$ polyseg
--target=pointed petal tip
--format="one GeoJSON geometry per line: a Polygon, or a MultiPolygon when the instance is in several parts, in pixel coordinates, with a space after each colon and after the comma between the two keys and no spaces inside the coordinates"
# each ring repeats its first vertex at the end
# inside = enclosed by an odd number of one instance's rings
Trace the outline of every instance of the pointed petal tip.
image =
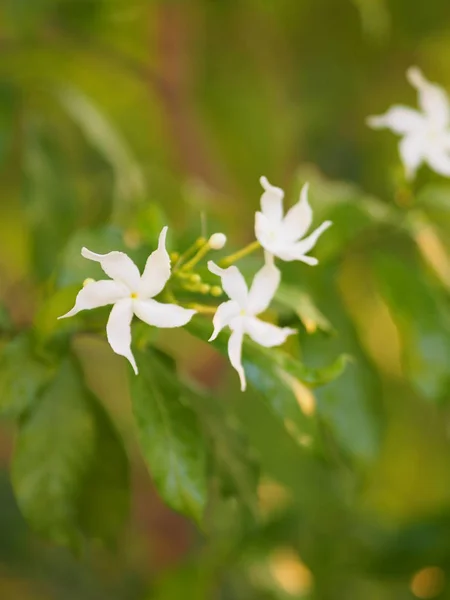
{"type": "Polygon", "coordinates": [[[214,261],[210,260],[209,260],[207,264],[208,269],[210,272],[219,276],[221,276],[224,270],[215,263],[214,261]]]}
{"type": "Polygon", "coordinates": [[[262,187],[266,190],[269,188],[270,188],[270,184],[268,181],[267,177],[263,176],[261,176],[259,180],[260,183],[262,187]]]}
{"type": "Polygon", "coordinates": [[[426,81],[421,70],[419,67],[413,65],[413,66],[409,67],[406,72],[406,76],[408,80],[414,87],[418,87],[422,85],[426,81]]]}

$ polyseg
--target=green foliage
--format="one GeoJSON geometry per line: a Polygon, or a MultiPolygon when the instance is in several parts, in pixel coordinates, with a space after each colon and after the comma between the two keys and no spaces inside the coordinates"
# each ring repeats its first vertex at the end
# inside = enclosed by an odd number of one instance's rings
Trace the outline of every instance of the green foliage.
{"type": "Polygon", "coordinates": [[[450,348],[450,324],[443,300],[418,270],[418,264],[412,261],[401,261],[393,257],[384,255],[376,258],[376,271],[380,279],[381,287],[397,325],[401,339],[403,365],[407,376],[420,393],[430,400],[439,401],[448,399],[450,348]]]}
{"type": "Polygon", "coordinates": [[[17,418],[33,406],[44,385],[48,383],[52,375],[52,369],[35,355],[30,337],[24,334],[7,343],[3,349],[0,360],[0,415],[5,415],[17,418]]]}
{"type": "MultiPolygon", "coordinates": [[[[0,463],[10,468],[14,494],[0,472],[0,598],[85,600],[191,599],[407,600],[414,596],[444,598],[449,590],[438,586],[450,562],[449,394],[450,374],[450,186],[423,167],[414,182],[406,181],[399,162],[397,142],[391,133],[372,133],[365,119],[395,103],[411,104],[415,97],[403,74],[413,63],[449,91],[449,0],[428,3],[378,0],[331,1],[145,2],[138,0],[5,0],[0,11],[0,171],[2,182],[0,222],[0,463]],[[204,288],[190,286],[176,275],[158,300],[202,309],[187,328],[191,335],[153,328],[134,319],[131,338],[141,374],[127,378],[125,359],[114,355],[104,338],[110,306],[58,321],[72,306],[85,278],[106,279],[100,265],[80,256],[82,246],[99,253],[126,251],[142,270],[163,226],[169,224],[168,251],[181,252],[201,236],[224,231],[228,246],[210,257],[217,261],[251,240],[263,173],[275,185],[286,186],[285,208],[296,202],[301,185],[308,180],[315,226],[327,218],[334,222],[314,250],[318,266],[277,261],[283,282],[264,320],[299,329],[282,348],[262,348],[246,338],[242,356],[249,389],[242,395],[227,358],[227,329],[210,345],[213,309],[226,298],[209,292],[219,281],[199,262],[193,274],[204,288]],[[87,550],[83,561],[75,563],[55,545],[87,550]],[[424,568],[429,587],[416,589],[414,573],[424,568]],[[152,481],[163,504],[153,498],[152,481]],[[115,551],[107,556],[97,542],[115,551]]],[[[238,263],[247,279],[263,261],[261,249],[238,263]]]]}
{"type": "Polygon", "coordinates": [[[12,468],[12,479],[19,507],[32,526],[42,535],[53,541],[79,548],[82,535],[114,542],[127,514],[128,504],[128,465],[121,443],[107,416],[84,386],[79,370],[72,360],[66,359],[61,364],[54,378],[34,401],[20,421],[12,468]]]}
{"type": "Polygon", "coordinates": [[[140,377],[132,379],[132,391],[133,407],[143,454],[159,492],[168,505],[200,522],[205,508],[207,497],[206,458],[205,445],[197,417],[190,407],[186,404],[175,374],[152,352],[140,352],[137,356],[137,363],[140,370],[140,377]]]}

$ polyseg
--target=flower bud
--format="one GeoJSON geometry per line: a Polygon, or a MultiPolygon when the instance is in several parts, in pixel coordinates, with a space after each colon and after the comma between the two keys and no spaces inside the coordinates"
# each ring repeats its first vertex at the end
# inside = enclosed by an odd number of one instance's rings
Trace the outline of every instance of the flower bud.
{"type": "Polygon", "coordinates": [[[195,273],[189,276],[189,280],[190,282],[196,284],[194,283],[199,283],[201,282],[201,278],[199,274],[195,273]]]}
{"type": "Polygon", "coordinates": [[[210,291],[211,295],[215,297],[218,297],[222,295],[223,291],[221,287],[219,286],[213,286],[210,291]]]}
{"type": "Polygon", "coordinates": [[[225,246],[227,239],[226,235],[222,233],[213,233],[209,239],[208,243],[211,249],[215,250],[219,250],[223,248],[225,246]]]}

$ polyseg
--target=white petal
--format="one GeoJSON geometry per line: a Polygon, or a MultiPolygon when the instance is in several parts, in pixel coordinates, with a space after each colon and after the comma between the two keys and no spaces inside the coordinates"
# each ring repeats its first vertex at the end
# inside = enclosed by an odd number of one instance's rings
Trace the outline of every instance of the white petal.
{"type": "Polygon", "coordinates": [[[283,221],[282,233],[284,240],[291,242],[301,239],[306,233],[311,225],[313,216],[311,208],[308,201],[308,182],[303,187],[301,191],[299,202],[292,207],[287,213],[283,221]]]}
{"type": "MultiPolygon", "coordinates": [[[[316,265],[318,262],[316,258],[305,256],[315,245],[321,234],[332,225],[332,221],[325,221],[305,239],[286,247],[286,251],[293,257],[290,260],[299,260],[311,265],[316,265]]],[[[290,259],[283,259],[288,260],[290,259]]]]}
{"type": "Polygon", "coordinates": [[[230,323],[235,317],[239,315],[240,311],[240,306],[234,301],[228,301],[219,305],[215,314],[213,318],[213,322],[214,330],[209,340],[209,341],[213,341],[218,335],[223,328],[230,324],[230,323]]]}
{"type": "Polygon", "coordinates": [[[378,129],[387,128],[398,134],[406,134],[423,128],[425,124],[425,119],[418,111],[404,106],[392,106],[385,114],[377,116],[371,116],[367,118],[367,124],[374,129],[378,129]]]}
{"type": "Polygon", "coordinates": [[[114,251],[104,255],[95,253],[83,247],[81,251],[82,256],[93,261],[99,262],[104,272],[115,281],[125,284],[132,291],[137,291],[140,280],[140,274],[138,268],[134,263],[125,253],[114,251]]]}
{"type": "Polygon", "coordinates": [[[271,185],[268,181],[266,177],[261,177],[260,182],[265,191],[264,192],[261,197],[261,208],[263,213],[268,219],[280,222],[283,216],[283,201],[284,193],[282,189],[271,185]]]}
{"type": "Polygon", "coordinates": [[[166,236],[168,228],[164,227],[161,232],[159,237],[158,248],[148,257],[144,271],[140,282],[139,291],[139,295],[143,298],[150,298],[160,293],[170,277],[171,269],[170,257],[165,248],[166,236]]]}
{"type": "Polygon", "coordinates": [[[245,308],[247,305],[248,291],[247,285],[243,276],[237,266],[231,266],[225,269],[221,268],[212,261],[208,261],[208,268],[212,273],[221,277],[222,287],[231,300],[233,300],[238,303],[241,308],[245,308]]]}
{"type": "Polygon", "coordinates": [[[191,309],[187,309],[178,305],[161,303],[151,299],[147,300],[135,300],[133,304],[133,309],[136,316],[147,324],[161,328],[172,328],[184,326],[189,322],[196,311],[191,309]]]}
{"type": "Polygon", "coordinates": [[[255,315],[260,313],[267,309],[271,302],[278,288],[280,282],[281,276],[279,269],[273,264],[267,264],[259,270],[255,276],[249,293],[248,302],[248,313],[255,315]]]}
{"type": "Polygon", "coordinates": [[[429,150],[426,155],[426,160],[431,169],[437,173],[446,177],[450,177],[450,157],[449,153],[437,147],[429,150]]]}
{"type": "Polygon", "coordinates": [[[125,285],[109,280],[102,280],[100,281],[94,281],[89,283],[81,289],[77,296],[75,305],[69,312],[64,315],[59,317],[59,319],[65,318],[73,316],[82,310],[92,309],[114,303],[128,295],[128,291],[125,285]]]}
{"type": "Polygon", "coordinates": [[[424,158],[424,139],[422,135],[408,135],[400,141],[399,148],[401,159],[405,168],[407,179],[411,179],[414,177],[417,170],[424,158]]]}
{"type": "Polygon", "coordinates": [[[128,359],[132,366],[135,374],[138,374],[137,366],[133,355],[131,351],[131,322],[133,315],[132,300],[127,298],[119,301],[113,307],[110,314],[107,325],[107,338],[110,345],[114,352],[128,359]]]}
{"type": "Polygon", "coordinates": [[[446,127],[450,122],[450,106],[448,97],[444,89],[437,85],[428,81],[417,67],[411,67],[407,72],[408,81],[418,90],[419,98],[419,104],[429,120],[435,125],[441,127],[446,127]]]}
{"type": "Polygon", "coordinates": [[[244,333],[243,331],[242,322],[240,321],[232,332],[229,339],[228,346],[228,353],[231,365],[238,372],[241,384],[241,391],[245,391],[246,387],[246,381],[244,369],[243,369],[241,360],[243,337],[244,333]]]}
{"type": "Polygon", "coordinates": [[[282,222],[279,223],[271,221],[266,215],[258,211],[255,215],[255,236],[263,248],[270,252],[274,253],[273,250],[277,245],[279,237],[279,232],[282,226],[282,222]]]}
{"type": "Polygon", "coordinates": [[[265,347],[271,347],[278,346],[284,343],[289,335],[297,333],[296,329],[286,328],[281,328],[269,323],[260,320],[254,317],[247,317],[244,322],[245,332],[257,343],[265,347]]]}

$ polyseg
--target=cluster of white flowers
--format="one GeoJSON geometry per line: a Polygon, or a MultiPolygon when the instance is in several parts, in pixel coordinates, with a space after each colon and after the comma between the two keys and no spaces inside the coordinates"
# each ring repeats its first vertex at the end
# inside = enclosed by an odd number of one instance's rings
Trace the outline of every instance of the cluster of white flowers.
{"type": "Polygon", "coordinates": [[[417,170],[422,163],[427,163],[429,167],[437,173],[449,177],[450,175],[450,103],[446,92],[439,86],[428,81],[417,67],[411,67],[407,72],[407,77],[412,86],[417,88],[420,111],[400,105],[393,105],[384,115],[368,117],[367,124],[374,129],[387,128],[402,136],[399,146],[400,156],[405,168],[406,178],[411,179],[415,176],[417,170]]]}
{"type": "MultiPolygon", "coordinates": [[[[309,255],[321,234],[332,224],[327,220],[305,238],[312,223],[313,214],[308,201],[308,184],[304,185],[298,202],[284,214],[283,207],[284,190],[270,184],[264,176],[260,181],[264,191],[261,198],[261,211],[255,214],[255,234],[257,241],[250,246],[261,246],[265,252],[265,264],[256,275],[249,290],[241,271],[235,265],[222,268],[209,260],[208,269],[221,278],[222,288],[230,299],[219,305],[213,319],[214,330],[209,341],[213,341],[224,327],[231,329],[228,347],[230,362],[239,374],[242,391],[247,387],[241,358],[243,338],[245,334],[265,348],[281,345],[296,330],[289,328],[280,328],[256,317],[270,306],[280,282],[280,272],[275,265],[275,257],[284,261],[301,261],[309,265],[316,265],[319,261],[309,255]]],[[[163,291],[171,275],[171,261],[165,247],[167,227],[160,234],[158,248],[149,256],[142,277],[133,261],[124,253],[115,251],[101,256],[83,247],[82,254],[85,258],[99,262],[103,270],[111,279],[99,281],[87,280],[77,297],[74,308],[61,318],[73,316],[82,310],[113,304],[107,326],[107,338],[114,352],[127,358],[137,375],[138,370],[131,349],[131,322],[134,315],[146,323],[163,329],[186,325],[197,311],[192,308],[185,308],[173,303],[161,303],[153,298],[163,291]]],[[[407,72],[408,81],[418,90],[421,112],[402,106],[393,106],[384,115],[369,117],[367,123],[374,128],[388,128],[403,136],[400,145],[400,153],[408,178],[412,178],[421,164],[426,163],[441,175],[450,176],[450,103],[444,89],[426,80],[418,68],[412,67],[407,72]]],[[[195,258],[185,265],[191,267],[210,250],[219,250],[225,246],[227,237],[222,233],[215,233],[203,244],[195,258]]],[[[199,275],[190,273],[191,281],[200,281],[199,275]]],[[[221,291],[216,285],[213,289],[220,295],[221,291]]]]}
{"type": "MultiPolygon", "coordinates": [[[[331,225],[330,221],[325,222],[308,236],[304,237],[312,223],[312,211],[308,201],[308,185],[303,188],[298,202],[283,216],[283,190],[270,185],[266,178],[262,176],[261,181],[264,191],[261,199],[261,211],[255,214],[255,236],[265,252],[265,264],[256,275],[249,291],[242,274],[236,265],[221,268],[211,261],[207,262],[209,270],[221,278],[222,287],[230,300],[219,305],[213,319],[214,330],[210,340],[214,340],[222,329],[228,326],[231,331],[228,346],[229,361],[239,374],[242,391],[247,387],[241,359],[243,338],[246,334],[263,347],[273,347],[281,344],[297,330],[289,328],[280,328],[256,317],[268,308],[278,288],[280,281],[280,272],[275,265],[274,257],[287,261],[298,260],[314,266],[319,261],[307,254],[313,248],[321,233],[331,225]]],[[[127,357],[137,375],[138,371],[131,349],[131,322],[134,314],[145,323],[161,328],[181,327],[190,321],[196,310],[182,307],[176,304],[159,302],[153,298],[162,292],[171,276],[171,261],[166,249],[167,226],[160,233],[158,248],[149,256],[142,277],[133,261],[124,253],[115,251],[102,255],[83,248],[81,252],[83,257],[100,263],[103,270],[111,279],[98,281],[88,280],[77,296],[75,306],[61,318],[71,317],[83,310],[113,304],[106,328],[108,342],[115,353],[127,357]]],[[[222,249],[226,242],[226,235],[217,232],[208,239],[205,249],[222,249]]]]}

